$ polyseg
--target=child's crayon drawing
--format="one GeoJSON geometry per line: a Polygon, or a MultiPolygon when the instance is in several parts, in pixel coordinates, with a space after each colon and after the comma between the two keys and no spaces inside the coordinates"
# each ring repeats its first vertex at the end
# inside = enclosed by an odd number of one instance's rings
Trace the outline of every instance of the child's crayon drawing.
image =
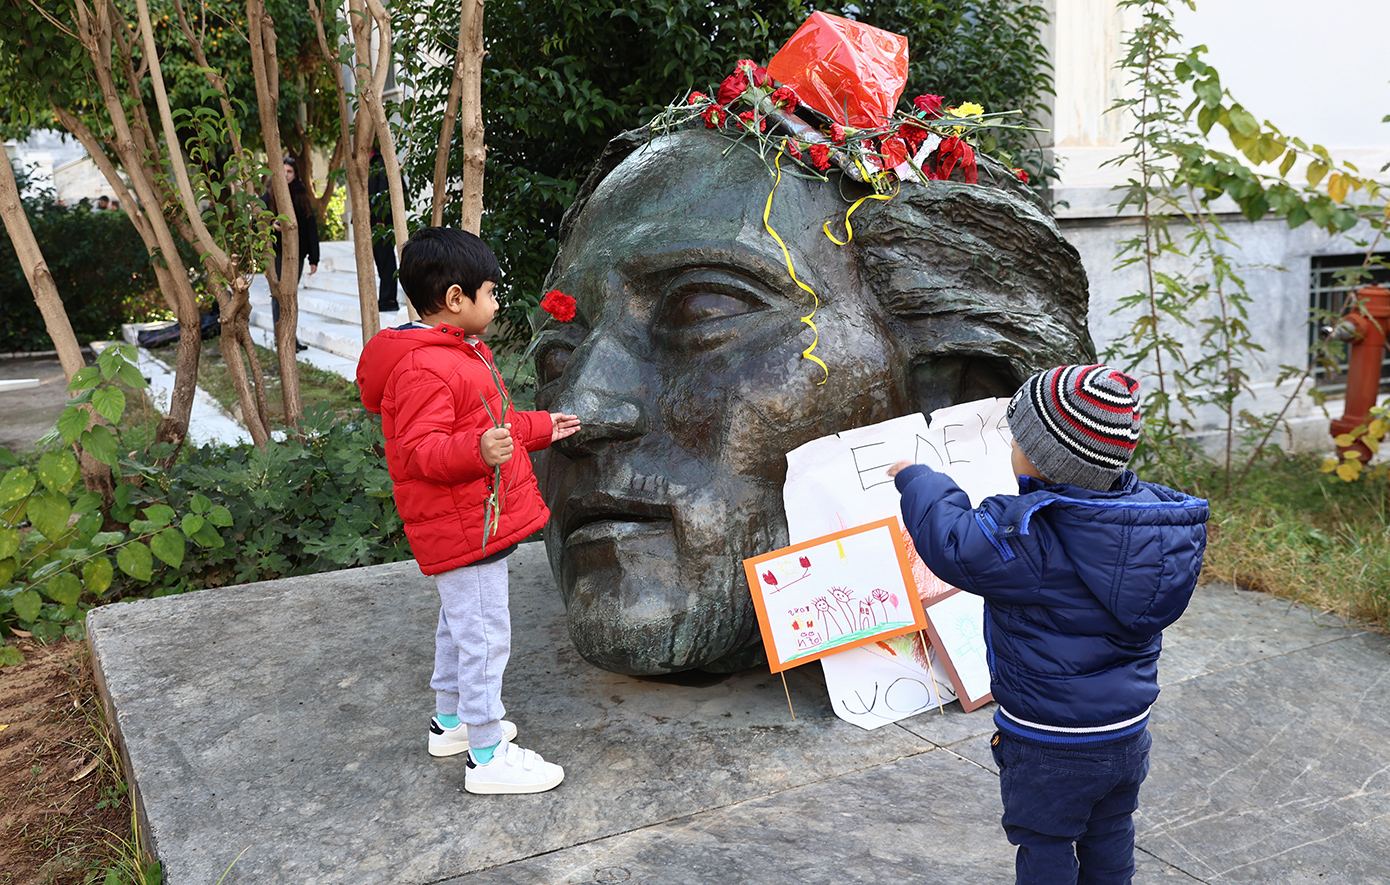
{"type": "Polygon", "coordinates": [[[898,523],[893,519],[885,519],[746,560],[745,567],[759,618],[771,668],[775,672],[813,660],[829,653],[920,630],[925,623],[898,523]]]}

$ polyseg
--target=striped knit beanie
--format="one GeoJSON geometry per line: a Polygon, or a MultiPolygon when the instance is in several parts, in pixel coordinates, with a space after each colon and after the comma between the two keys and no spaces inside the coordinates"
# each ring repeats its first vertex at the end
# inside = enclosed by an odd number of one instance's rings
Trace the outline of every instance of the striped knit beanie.
{"type": "Polygon", "coordinates": [[[1030,377],[1013,397],[1006,414],[1010,429],[1024,454],[1050,483],[1068,484],[1108,492],[1125,469],[1141,434],[1141,416],[1138,398],[1138,383],[1133,378],[1105,365],[1067,365],[1041,372],[1030,377]]]}

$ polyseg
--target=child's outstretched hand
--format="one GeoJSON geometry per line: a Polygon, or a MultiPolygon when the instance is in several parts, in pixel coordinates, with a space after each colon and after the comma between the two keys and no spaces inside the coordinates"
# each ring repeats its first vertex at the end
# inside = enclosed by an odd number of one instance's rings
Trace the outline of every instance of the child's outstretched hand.
{"type": "Polygon", "coordinates": [[[912,466],[913,462],[909,460],[903,460],[898,462],[897,462],[888,468],[887,473],[888,477],[894,477],[903,469],[907,467],[912,466]]]}
{"type": "Polygon", "coordinates": [[[485,464],[489,467],[496,467],[509,461],[513,455],[514,445],[511,434],[511,424],[507,423],[502,427],[493,427],[483,432],[480,441],[480,453],[485,464]]]}
{"type": "Polygon", "coordinates": [[[580,420],[578,416],[556,412],[551,414],[553,426],[551,443],[572,435],[580,430],[580,420]]]}

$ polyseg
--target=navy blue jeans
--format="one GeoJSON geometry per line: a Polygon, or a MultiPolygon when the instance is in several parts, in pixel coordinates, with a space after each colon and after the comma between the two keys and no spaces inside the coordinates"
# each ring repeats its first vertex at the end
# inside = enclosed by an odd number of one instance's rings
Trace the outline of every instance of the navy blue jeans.
{"type": "Polygon", "coordinates": [[[1138,805],[1139,789],[1148,772],[1151,737],[1147,729],[1120,742],[1083,749],[1061,749],[1030,744],[998,732],[990,743],[999,770],[1004,811],[1002,822],[1008,841],[1018,847],[1016,858],[1016,883],[1029,885],[1129,885],[1134,872],[1134,828],[1132,816],[1138,805]]]}

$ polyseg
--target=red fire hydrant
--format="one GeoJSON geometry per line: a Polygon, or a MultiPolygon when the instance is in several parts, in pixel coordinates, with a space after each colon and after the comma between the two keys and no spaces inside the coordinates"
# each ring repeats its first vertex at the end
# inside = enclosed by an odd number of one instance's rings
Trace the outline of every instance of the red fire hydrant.
{"type": "MultiPolygon", "coordinates": [[[[1380,286],[1366,286],[1356,291],[1356,300],[1344,316],[1341,323],[1351,341],[1345,395],[1345,411],[1342,418],[1333,420],[1330,425],[1331,434],[1335,438],[1369,422],[1371,408],[1376,405],[1379,389],[1383,351],[1387,342],[1386,329],[1390,327],[1390,290],[1380,286]]],[[[1350,450],[1360,451],[1362,465],[1372,457],[1371,449],[1359,438],[1352,446],[1337,446],[1339,458],[1350,450]]]]}

